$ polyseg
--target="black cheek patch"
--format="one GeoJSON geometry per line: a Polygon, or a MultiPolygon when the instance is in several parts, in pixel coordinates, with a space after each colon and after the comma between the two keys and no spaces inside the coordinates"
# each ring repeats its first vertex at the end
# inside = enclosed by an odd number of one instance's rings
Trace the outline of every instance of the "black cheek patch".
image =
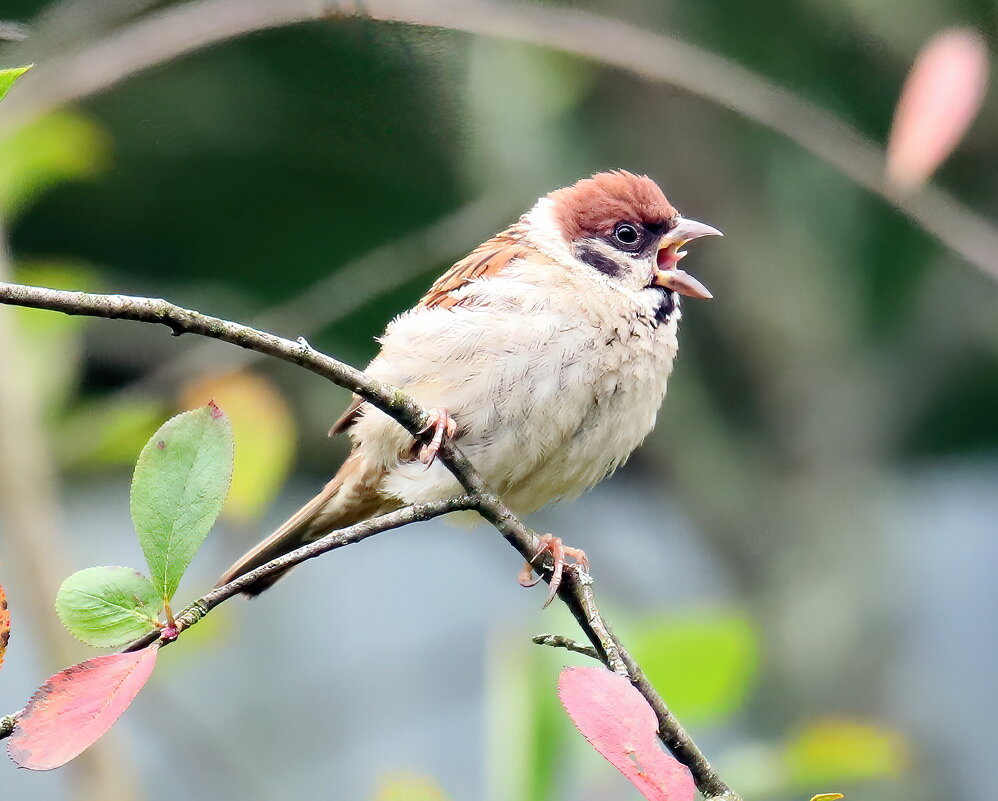
{"type": "Polygon", "coordinates": [[[610,277],[619,277],[625,272],[626,268],[614,260],[589,247],[579,247],[576,255],[579,260],[606,275],[610,277]]]}

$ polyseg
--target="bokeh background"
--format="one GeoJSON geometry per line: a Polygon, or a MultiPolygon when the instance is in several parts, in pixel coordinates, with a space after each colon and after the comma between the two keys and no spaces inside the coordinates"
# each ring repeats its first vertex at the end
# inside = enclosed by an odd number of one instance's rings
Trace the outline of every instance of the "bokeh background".
{"type": "MultiPolygon", "coordinates": [[[[37,63],[0,108],[0,208],[9,240],[6,275],[41,285],[161,296],[222,317],[257,323],[362,366],[387,320],[413,303],[439,272],[550,190],[601,169],[621,167],[653,175],[683,213],[724,229],[726,238],[696,244],[686,264],[714,291],[715,301],[686,303],[681,355],[657,429],[624,469],[590,494],[527,521],[587,550],[610,618],[725,778],[748,798],[781,801],[838,789],[852,801],[979,799],[994,782],[998,604],[998,287],[900,209],[795,142],[793,114],[779,132],[703,95],[541,46],[435,28],[341,18],[252,33],[164,61],[40,116],[15,114],[100,66],[102,42],[180,11],[179,4],[138,0],[4,0],[0,66],[37,63]],[[88,47],[67,76],[51,66],[88,47]]],[[[544,592],[516,586],[517,557],[493,531],[427,523],[310,562],[258,601],[228,603],[164,654],[154,680],[106,741],[68,768],[40,775],[0,765],[0,791],[7,799],[442,801],[606,801],[639,795],[583,742],[556,703],[558,668],[586,660],[529,644],[532,634],[577,632],[562,610],[539,611],[544,592]]],[[[142,565],[128,515],[129,471],[144,440],[169,414],[213,395],[235,420],[238,457],[235,497],[183,584],[179,600],[199,596],[231,559],[312,494],[342,459],[347,443],[324,437],[348,394],[298,369],[148,326],[0,309],[0,579],[9,593],[15,628],[0,684],[0,712],[13,712],[48,675],[89,653],[61,629],[51,607],[59,582],[73,570],[100,564],[142,565]]],[[[814,102],[874,142],[885,142],[899,89],[920,45],[945,26],[970,25],[995,44],[998,8],[989,0],[586,1],[541,4],[551,13],[580,9],[693,45],[677,70],[711,84],[690,54],[712,53],[781,88],[786,109],[814,102]]],[[[935,180],[961,200],[947,221],[998,217],[998,105],[988,96],[978,121],[935,180]]],[[[194,14],[150,41],[198,37],[213,17],[194,14]]],[[[851,141],[833,129],[828,147],[849,162],[851,141]]],[[[228,0],[218,14],[282,5],[228,0]]]]}

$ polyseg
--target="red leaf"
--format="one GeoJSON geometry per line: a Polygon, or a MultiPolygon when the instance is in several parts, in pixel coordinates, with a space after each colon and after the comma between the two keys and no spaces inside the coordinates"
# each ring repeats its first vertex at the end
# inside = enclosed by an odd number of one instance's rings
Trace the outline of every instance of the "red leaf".
{"type": "Polygon", "coordinates": [[[0,586],[0,666],[2,666],[7,645],[9,641],[10,629],[10,615],[5,593],[2,586],[0,586]]]}
{"type": "Polygon", "coordinates": [[[695,795],[695,785],[688,769],[663,751],[657,740],[658,718],[642,696],[626,678],[601,668],[565,668],[559,678],[559,698],[577,727],[594,748],[621,772],[650,801],[692,801],[695,795]]]}
{"type": "Polygon", "coordinates": [[[140,651],[100,656],[68,668],[53,676],[35,693],[19,720],[8,745],[8,754],[19,766],[33,770],[49,770],[60,767],[76,757],[105,734],[130,704],[149,678],[157,660],[158,644],[140,651]]]}
{"type": "Polygon", "coordinates": [[[980,108],[987,84],[988,74],[988,53],[982,37],[974,31],[954,29],[938,34],[919,53],[906,81],[897,106],[888,145],[886,171],[888,180],[900,190],[911,190],[926,180],[960,142],[980,108]]]}

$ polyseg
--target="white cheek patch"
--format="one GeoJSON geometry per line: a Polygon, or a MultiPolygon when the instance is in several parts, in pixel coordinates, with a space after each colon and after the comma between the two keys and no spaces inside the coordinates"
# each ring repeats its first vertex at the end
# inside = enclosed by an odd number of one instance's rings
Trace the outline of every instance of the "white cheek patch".
{"type": "Polygon", "coordinates": [[[524,217],[528,223],[527,236],[530,242],[542,253],[563,264],[568,264],[576,261],[554,216],[553,212],[554,204],[550,198],[545,197],[540,199],[524,217]]]}

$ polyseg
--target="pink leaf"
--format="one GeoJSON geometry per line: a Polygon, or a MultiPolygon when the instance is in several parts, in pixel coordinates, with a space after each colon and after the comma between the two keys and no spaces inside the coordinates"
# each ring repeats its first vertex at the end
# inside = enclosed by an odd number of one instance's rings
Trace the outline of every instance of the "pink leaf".
{"type": "Polygon", "coordinates": [[[8,745],[9,755],[19,766],[33,770],[49,770],[60,767],[76,757],[105,734],[130,704],[149,678],[157,660],[158,644],[139,651],[100,656],[68,668],[53,676],[33,695],[19,721],[8,745]]]}
{"type": "Polygon", "coordinates": [[[695,786],[689,770],[662,750],[657,739],[658,722],[654,712],[642,696],[626,678],[601,668],[565,668],[559,678],[559,698],[577,727],[594,748],[621,772],[650,801],[692,801],[695,795],[695,786]]]}
{"type": "Polygon", "coordinates": [[[907,78],[896,109],[887,150],[886,177],[896,188],[906,191],[913,189],[926,180],[957,146],[980,109],[987,85],[989,67],[987,50],[980,35],[970,30],[953,29],[937,35],[920,52],[907,78]]]}
{"type": "Polygon", "coordinates": [[[0,586],[0,667],[3,664],[10,633],[10,615],[5,593],[2,586],[0,586]]]}

